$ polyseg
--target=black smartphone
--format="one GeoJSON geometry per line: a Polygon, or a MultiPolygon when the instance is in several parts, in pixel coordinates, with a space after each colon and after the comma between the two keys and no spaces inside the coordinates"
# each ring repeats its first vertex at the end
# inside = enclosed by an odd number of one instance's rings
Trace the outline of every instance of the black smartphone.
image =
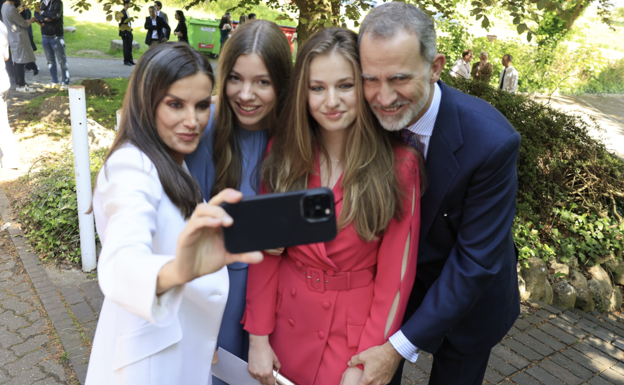
{"type": "Polygon", "coordinates": [[[224,203],[220,204],[233,219],[233,225],[223,229],[224,242],[227,251],[231,253],[239,253],[300,245],[305,244],[332,241],[337,234],[333,192],[327,188],[317,188],[298,191],[263,195],[243,198],[241,202],[234,204],[224,203]]]}

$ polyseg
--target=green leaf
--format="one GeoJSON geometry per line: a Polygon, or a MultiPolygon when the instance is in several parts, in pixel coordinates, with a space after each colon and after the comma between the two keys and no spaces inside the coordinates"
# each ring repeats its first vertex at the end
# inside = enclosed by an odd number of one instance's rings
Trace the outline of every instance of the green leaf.
{"type": "Polygon", "coordinates": [[[527,35],[527,41],[530,42],[531,42],[533,34],[531,34],[533,33],[529,31],[527,35]]]}
{"type": "Polygon", "coordinates": [[[299,21],[300,23],[304,25],[308,23],[308,19],[301,17],[300,16],[299,21]]]}
{"type": "Polygon", "coordinates": [[[517,17],[513,19],[513,24],[515,25],[519,24],[521,20],[520,17],[517,17]]]}
{"type": "Polygon", "coordinates": [[[517,28],[518,33],[520,34],[524,33],[527,29],[527,28],[526,24],[522,23],[524,24],[519,24],[517,28]]]}
{"type": "Polygon", "coordinates": [[[545,6],[546,5],[546,1],[544,0],[539,0],[537,4],[537,6],[538,10],[542,10],[545,6]]]}
{"type": "Polygon", "coordinates": [[[483,0],[484,3],[488,6],[492,6],[492,1],[490,0],[483,0]]]}
{"type": "Polygon", "coordinates": [[[486,17],[488,16],[484,16],[481,26],[485,29],[488,28],[490,23],[488,18],[486,17]]]}

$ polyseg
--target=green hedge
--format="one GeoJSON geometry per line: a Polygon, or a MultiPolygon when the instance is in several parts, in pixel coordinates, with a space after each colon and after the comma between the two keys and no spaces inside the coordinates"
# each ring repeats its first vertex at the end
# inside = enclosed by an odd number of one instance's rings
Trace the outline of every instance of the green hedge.
{"type": "MultiPolygon", "coordinates": [[[[75,263],[80,263],[80,243],[77,204],[73,157],[73,151],[57,157],[46,159],[42,166],[35,172],[22,178],[22,182],[30,184],[32,188],[27,198],[23,201],[17,203],[21,222],[24,226],[25,236],[44,260],[65,260],[75,263]]],[[[94,181],[102,163],[107,150],[102,150],[91,153],[90,159],[92,180],[94,181]]]]}
{"type": "Polygon", "coordinates": [[[521,134],[522,140],[517,169],[518,177],[517,213],[513,227],[515,239],[520,251],[521,259],[536,257],[547,260],[556,256],[566,262],[578,256],[579,262],[593,264],[598,256],[613,254],[620,257],[624,244],[624,222],[624,162],[616,156],[609,153],[603,144],[589,135],[590,130],[600,130],[596,123],[587,123],[578,116],[570,115],[533,101],[523,96],[500,91],[490,86],[475,82],[459,80],[444,76],[447,83],[467,93],[486,100],[499,110],[521,134]]]}

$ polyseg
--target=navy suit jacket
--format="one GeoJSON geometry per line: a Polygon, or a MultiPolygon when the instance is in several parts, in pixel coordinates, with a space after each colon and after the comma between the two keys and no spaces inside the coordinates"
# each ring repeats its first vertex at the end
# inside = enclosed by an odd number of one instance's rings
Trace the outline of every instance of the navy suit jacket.
{"type": "Polygon", "coordinates": [[[516,265],[517,261],[511,230],[516,208],[517,175],[516,167],[521,139],[519,134],[499,111],[484,101],[451,88],[440,81],[442,95],[440,107],[428,150],[426,165],[428,184],[421,201],[421,222],[417,277],[408,308],[415,312],[407,314],[401,331],[418,348],[435,354],[445,337],[461,353],[468,354],[486,351],[498,343],[514,323],[519,314],[519,297],[516,265]]]}

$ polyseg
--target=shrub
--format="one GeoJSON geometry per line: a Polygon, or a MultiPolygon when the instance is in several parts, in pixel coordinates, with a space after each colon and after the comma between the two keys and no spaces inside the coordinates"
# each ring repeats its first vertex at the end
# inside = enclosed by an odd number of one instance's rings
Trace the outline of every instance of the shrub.
{"type": "MultiPolygon", "coordinates": [[[[80,242],[73,158],[73,153],[69,152],[55,158],[47,159],[40,169],[29,175],[23,176],[20,182],[29,184],[32,188],[26,199],[17,202],[17,207],[21,221],[24,226],[25,237],[29,239],[36,251],[46,260],[64,260],[74,263],[80,263],[80,242]]],[[[92,152],[90,157],[92,180],[94,180],[102,164],[106,150],[92,152]]]]}
{"type": "Polygon", "coordinates": [[[566,260],[576,256],[584,263],[594,263],[597,257],[613,253],[620,254],[624,246],[624,224],[622,220],[624,213],[624,162],[616,156],[609,153],[603,144],[589,135],[590,130],[601,130],[595,122],[587,122],[578,116],[570,115],[533,101],[523,96],[500,91],[487,85],[444,76],[444,80],[450,85],[464,92],[488,101],[504,115],[522,136],[522,141],[517,168],[518,174],[517,212],[513,228],[514,234],[522,259],[534,256],[546,260],[556,256],[566,260]]]}

